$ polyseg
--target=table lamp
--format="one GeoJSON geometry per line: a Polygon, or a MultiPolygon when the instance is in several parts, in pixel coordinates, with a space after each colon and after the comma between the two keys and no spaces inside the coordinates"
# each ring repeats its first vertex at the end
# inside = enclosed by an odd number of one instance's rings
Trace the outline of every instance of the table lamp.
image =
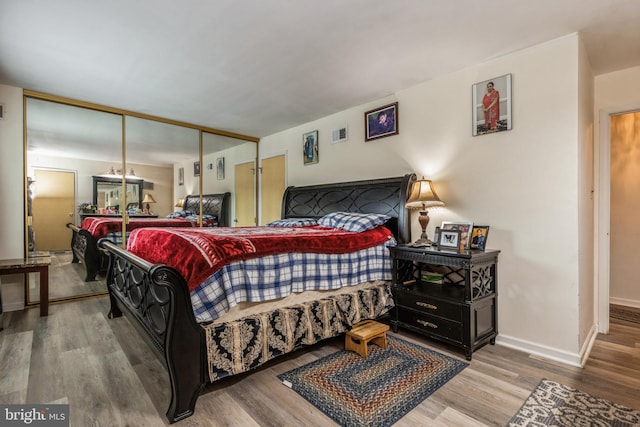
{"type": "Polygon", "coordinates": [[[440,200],[435,191],[431,180],[425,180],[423,176],[423,179],[414,182],[410,194],[406,203],[405,207],[412,209],[421,209],[418,220],[422,230],[421,237],[413,244],[425,244],[427,245],[433,243],[428,237],[426,233],[426,229],[430,219],[428,215],[427,208],[434,207],[445,206],[444,202],[440,200]]]}
{"type": "Polygon", "coordinates": [[[150,213],[150,203],[157,203],[149,193],[146,193],[142,201],[145,205],[145,213],[148,214],[150,213]]]}
{"type": "Polygon", "coordinates": [[[182,208],[184,207],[184,199],[179,199],[175,205],[175,207],[182,208]]]}

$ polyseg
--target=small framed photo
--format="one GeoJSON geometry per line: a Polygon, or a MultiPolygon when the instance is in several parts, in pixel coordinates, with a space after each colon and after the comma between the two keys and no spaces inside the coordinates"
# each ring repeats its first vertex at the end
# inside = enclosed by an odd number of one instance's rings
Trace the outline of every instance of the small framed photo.
{"type": "Polygon", "coordinates": [[[182,167],[178,169],[178,185],[180,186],[184,185],[184,168],[182,167]]]}
{"type": "Polygon", "coordinates": [[[483,251],[485,250],[486,242],[488,235],[489,230],[490,226],[474,226],[472,231],[470,245],[470,249],[483,251]]]}
{"type": "Polygon", "coordinates": [[[318,131],[316,130],[303,134],[303,151],[304,165],[319,163],[318,137],[318,131]]]}
{"type": "Polygon", "coordinates": [[[225,168],[224,157],[221,157],[216,159],[216,163],[217,177],[218,180],[224,180],[225,178],[225,168]]]}
{"type": "Polygon", "coordinates": [[[398,121],[398,102],[365,112],[365,141],[369,141],[380,138],[399,134],[398,121]]]}
{"type": "Polygon", "coordinates": [[[474,136],[504,131],[512,130],[512,106],[511,73],[503,76],[493,78],[473,85],[472,92],[472,116],[473,126],[472,131],[474,136]]]}
{"type": "Polygon", "coordinates": [[[434,235],[433,242],[436,246],[439,242],[439,238],[441,230],[440,227],[436,226],[434,230],[434,235]]]}
{"type": "Polygon", "coordinates": [[[194,162],[194,177],[199,177],[200,175],[200,162],[198,161],[196,162],[194,162]]]}
{"type": "Polygon", "coordinates": [[[473,222],[461,222],[447,221],[443,221],[441,225],[441,230],[458,230],[461,232],[460,239],[464,249],[469,249],[470,236],[473,228],[473,222]]]}
{"type": "Polygon", "coordinates": [[[450,230],[441,229],[440,232],[438,244],[439,248],[443,249],[447,249],[458,250],[460,246],[460,237],[461,233],[460,230],[454,230],[448,229],[450,230]]]}

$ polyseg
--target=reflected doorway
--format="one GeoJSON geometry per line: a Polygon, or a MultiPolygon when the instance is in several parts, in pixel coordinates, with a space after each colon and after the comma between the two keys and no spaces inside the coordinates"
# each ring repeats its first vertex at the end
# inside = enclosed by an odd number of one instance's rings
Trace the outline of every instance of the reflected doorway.
{"type": "Polygon", "coordinates": [[[74,221],[75,209],[75,172],[35,169],[34,174],[35,182],[32,186],[32,220],[34,244],[35,251],[59,251],[70,250],[71,230],[65,224],[74,221]]]}
{"type": "Polygon", "coordinates": [[[233,226],[252,226],[256,225],[255,210],[255,162],[247,162],[235,166],[235,183],[234,187],[235,195],[235,216],[233,222],[233,226]]]}

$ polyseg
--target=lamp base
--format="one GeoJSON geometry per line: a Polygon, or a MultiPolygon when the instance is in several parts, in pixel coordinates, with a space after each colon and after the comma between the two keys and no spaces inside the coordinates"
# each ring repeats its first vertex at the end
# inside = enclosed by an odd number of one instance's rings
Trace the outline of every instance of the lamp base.
{"type": "Polygon", "coordinates": [[[428,246],[433,245],[434,242],[429,239],[426,233],[426,229],[428,225],[430,219],[428,215],[428,211],[421,211],[418,220],[420,224],[422,230],[420,238],[416,240],[413,244],[415,245],[428,246]]]}

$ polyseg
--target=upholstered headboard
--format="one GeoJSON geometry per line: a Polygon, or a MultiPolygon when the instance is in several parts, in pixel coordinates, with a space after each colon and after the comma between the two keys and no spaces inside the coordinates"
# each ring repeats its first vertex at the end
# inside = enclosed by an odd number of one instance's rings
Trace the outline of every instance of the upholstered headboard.
{"type": "Polygon", "coordinates": [[[328,213],[341,211],[346,212],[375,213],[385,214],[393,217],[386,225],[394,234],[399,243],[406,243],[411,241],[411,232],[409,212],[405,205],[412,184],[416,179],[416,174],[408,174],[401,177],[306,186],[292,186],[287,188],[283,196],[282,209],[282,218],[320,218],[328,213]]]}
{"type": "MultiPolygon", "coordinates": [[[[229,208],[230,198],[230,192],[225,193],[215,194],[207,194],[202,196],[202,200],[203,214],[215,216],[218,218],[218,226],[230,226],[230,220],[229,208]]],[[[185,197],[183,208],[183,210],[193,212],[196,214],[200,214],[200,197],[197,195],[190,195],[185,197]]]]}

